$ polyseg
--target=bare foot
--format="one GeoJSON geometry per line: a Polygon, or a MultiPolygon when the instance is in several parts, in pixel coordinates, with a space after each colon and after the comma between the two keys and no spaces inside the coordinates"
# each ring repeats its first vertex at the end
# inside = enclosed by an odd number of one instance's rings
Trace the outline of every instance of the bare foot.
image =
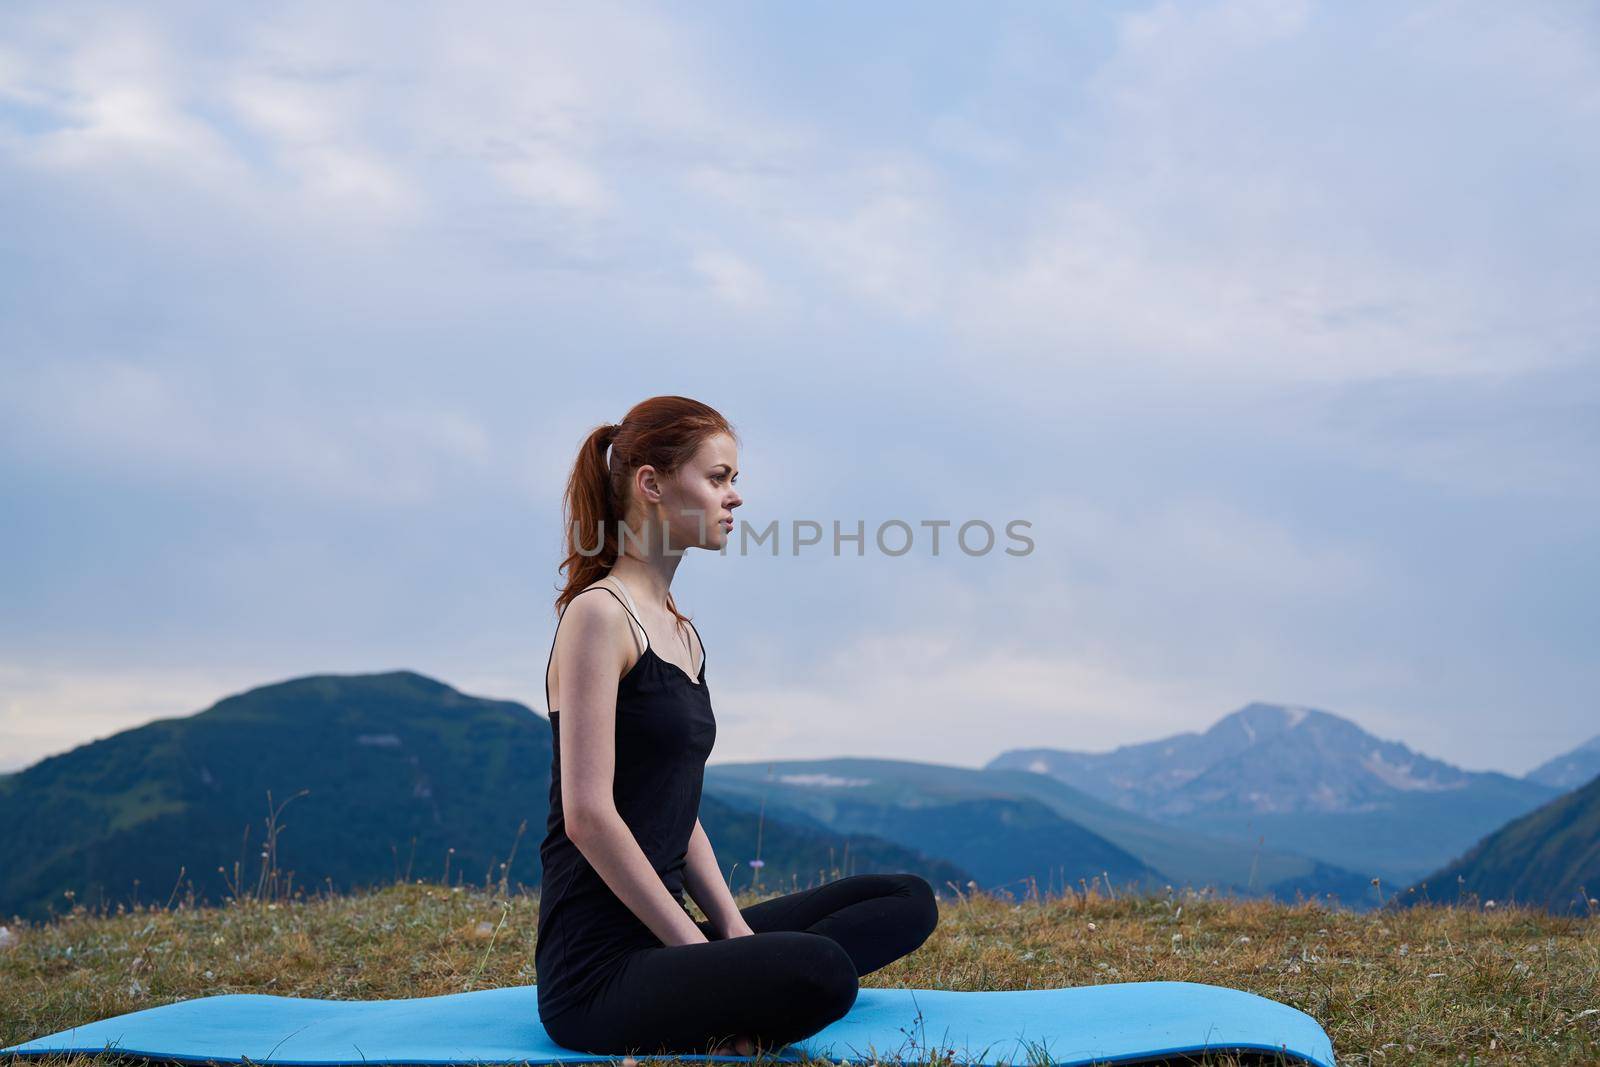
{"type": "Polygon", "coordinates": [[[755,1054],[755,1048],[752,1039],[744,1035],[736,1035],[728,1042],[712,1050],[712,1055],[737,1055],[750,1056],[755,1054]]]}

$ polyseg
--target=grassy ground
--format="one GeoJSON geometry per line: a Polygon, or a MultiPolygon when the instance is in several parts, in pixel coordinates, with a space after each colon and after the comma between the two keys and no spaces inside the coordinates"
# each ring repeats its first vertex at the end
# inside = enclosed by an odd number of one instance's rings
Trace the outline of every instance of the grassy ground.
{"type": "MultiPolygon", "coordinates": [[[[968,990],[1041,988],[1145,980],[1185,980],[1235,986],[1293,1005],[1319,1019],[1331,1036],[1341,1064],[1529,1063],[1600,1064],[1600,917],[1563,918],[1517,909],[1435,907],[1356,914],[1309,903],[1292,906],[1190,893],[1148,897],[1091,893],[1075,897],[1015,901],[977,894],[942,902],[940,928],[918,952],[863,979],[866,987],[929,987],[968,990]]],[[[154,906],[95,913],[79,905],[48,924],[12,926],[16,941],[0,949],[0,1047],[105,1017],[186,998],[234,991],[358,999],[425,996],[536,982],[533,957],[537,896],[417,883],[395,885],[365,894],[272,900],[247,896],[218,907],[154,906]]],[[[57,1067],[91,1058],[54,1057],[57,1067]]],[[[922,1060],[951,1062],[936,1051],[922,1060]]]]}

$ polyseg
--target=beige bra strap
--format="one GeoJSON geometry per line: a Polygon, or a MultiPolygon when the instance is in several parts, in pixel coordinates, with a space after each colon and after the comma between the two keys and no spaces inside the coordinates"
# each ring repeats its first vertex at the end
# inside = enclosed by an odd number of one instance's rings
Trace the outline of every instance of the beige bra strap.
{"type": "MultiPolygon", "coordinates": [[[[636,607],[624,584],[612,573],[599,580],[613,582],[624,597],[630,610],[638,621],[636,607]]],[[[703,642],[701,648],[701,666],[703,667],[705,660],[703,642]]],[[[693,664],[694,658],[693,654],[694,650],[692,646],[689,648],[691,667],[693,664]]],[[[641,632],[645,631],[640,620],[639,625],[641,632]]],[[[696,628],[696,639],[699,636],[696,628]]],[[[692,620],[689,625],[693,626],[692,620]]]]}
{"type": "Polygon", "coordinates": [[[636,640],[642,640],[640,651],[641,655],[648,647],[648,634],[638,616],[636,606],[624,584],[613,575],[609,574],[597,581],[612,583],[620,594],[633,621],[638,627],[639,633],[643,635],[642,639],[635,635],[636,640]]]}

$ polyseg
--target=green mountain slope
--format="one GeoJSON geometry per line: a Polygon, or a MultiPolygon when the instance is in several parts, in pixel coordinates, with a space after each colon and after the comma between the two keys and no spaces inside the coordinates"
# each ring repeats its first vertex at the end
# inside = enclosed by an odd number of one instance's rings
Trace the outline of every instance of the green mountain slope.
{"type": "Polygon", "coordinates": [[[1589,913],[1588,899],[1600,896],[1600,776],[1581,788],[1564,795],[1492,833],[1463,856],[1425,879],[1406,899],[1454,900],[1473,894],[1481,900],[1534,904],[1555,911],[1589,913]]]}

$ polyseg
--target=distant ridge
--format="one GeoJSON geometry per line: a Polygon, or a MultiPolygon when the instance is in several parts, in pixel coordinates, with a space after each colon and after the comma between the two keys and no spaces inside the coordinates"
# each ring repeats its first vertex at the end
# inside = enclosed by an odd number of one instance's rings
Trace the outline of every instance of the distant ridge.
{"type": "Polygon", "coordinates": [[[1574,789],[1588,782],[1600,774],[1600,734],[1571,751],[1548,761],[1528,773],[1525,777],[1529,780],[1559,789],[1568,790],[1574,789]]]}
{"type": "Polygon", "coordinates": [[[1021,768],[1069,780],[1131,810],[1166,816],[1225,810],[1267,813],[1360,811],[1388,801],[1397,792],[1439,792],[1463,788],[1473,780],[1473,774],[1418,754],[1402,744],[1373,737],[1348,720],[1319,709],[1254,703],[1225,716],[1203,733],[1185,733],[1096,755],[1041,748],[1013,750],[1000,754],[986,766],[1021,768]]]}
{"type": "Polygon", "coordinates": [[[1045,748],[1012,749],[999,755],[986,767],[1022,769],[1050,776],[1128,810],[1164,821],[1244,841],[1307,853],[1328,863],[1394,882],[1408,881],[1445,862],[1487,832],[1557,795],[1552,787],[1491,772],[1470,772],[1417,753],[1402,743],[1376,738],[1348,720],[1318,708],[1255,702],[1227,715],[1203,733],[1187,733],[1096,754],[1045,748]]]}

